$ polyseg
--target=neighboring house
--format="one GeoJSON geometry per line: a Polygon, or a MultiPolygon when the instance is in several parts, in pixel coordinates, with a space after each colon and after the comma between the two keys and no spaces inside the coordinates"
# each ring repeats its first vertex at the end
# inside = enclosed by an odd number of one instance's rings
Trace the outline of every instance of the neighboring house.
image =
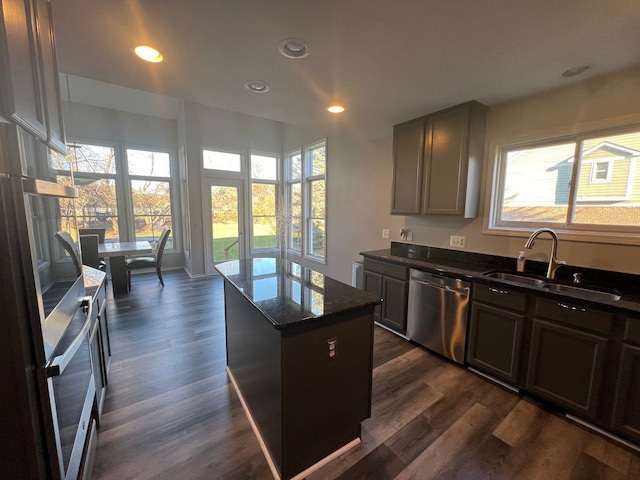
{"type": "MultiPolygon", "coordinates": [[[[576,197],[574,223],[621,225],[631,225],[640,223],[640,174],[635,169],[640,156],[640,135],[620,134],[622,135],[584,141],[576,197]]],[[[507,161],[507,182],[505,186],[503,217],[522,218],[523,213],[528,219],[533,217],[561,223],[565,221],[570,195],[572,171],[574,167],[574,143],[508,152],[507,161]]]]}

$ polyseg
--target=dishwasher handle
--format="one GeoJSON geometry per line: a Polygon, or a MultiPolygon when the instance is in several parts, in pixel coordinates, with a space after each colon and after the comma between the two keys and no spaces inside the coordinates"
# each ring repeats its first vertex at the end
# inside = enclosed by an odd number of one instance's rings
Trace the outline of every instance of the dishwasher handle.
{"type": "Polygon", "coordinates": [[[443,290],[453,293],[465,296],[469,296],[470,290],[470,286],[469,282],[460,279],[447,277],[413,269],[411,271],[410,281],[413,282],[418,283],[443,290]]]}

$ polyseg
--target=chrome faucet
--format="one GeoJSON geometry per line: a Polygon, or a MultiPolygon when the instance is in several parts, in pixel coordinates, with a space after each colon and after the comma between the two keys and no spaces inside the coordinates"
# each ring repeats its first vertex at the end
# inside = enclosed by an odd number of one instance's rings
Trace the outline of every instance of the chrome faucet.
{"type": "Polygon", "coordinates": [[[525,248],[532,249],[535,243],[536,238],[542,233],[546,232],[552,237],[552,245],[546,278],[554,279],[556,270],[561,266],[566,265],[566,261],[556,260],[556,254],[558,243],[558,238],[556,232],[549,228],[540,228],[532,233],[525,244],[525,248]]]}

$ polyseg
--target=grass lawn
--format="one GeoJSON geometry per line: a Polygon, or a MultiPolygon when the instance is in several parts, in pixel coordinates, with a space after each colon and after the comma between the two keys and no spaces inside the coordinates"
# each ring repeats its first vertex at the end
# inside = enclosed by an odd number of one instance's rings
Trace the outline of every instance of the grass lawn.
{"type": "MultiPolygon", "coordinates": [[[[214,262],[218,262],[226,260],[223,249],[226,248],[237,239],[237,226],[226,224],[214,224],[214,232],[219,238],[214,239],[214,262]]],[[[266,227],[254,229],[255,237],[255,248],[267,248],[277,244],[276,235],[266,227]]],[[[228,255],[228,259],[237,259],[239,255],[239,245],[237,244],[229,249],[228,255]]]]}

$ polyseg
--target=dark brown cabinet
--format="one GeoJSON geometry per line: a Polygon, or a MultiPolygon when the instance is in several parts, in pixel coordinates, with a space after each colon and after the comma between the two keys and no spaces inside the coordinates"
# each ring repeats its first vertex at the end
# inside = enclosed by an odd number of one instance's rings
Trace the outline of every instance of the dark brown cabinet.
{"type": "Polygon", "coordinates": [[[393,149],[393,185],[391,214],[413,214],[417,215],[421,213],[422,183],[423,178],[425,122],[425,117],[394,126],[393,149]]]}
{"type": "Polygon", "coordinates": [[[612,424],[613,428],[637,442],[640,442],[640,318],[627,318],[625,327],[624,340],[616,384],[615,402],[613,407],[612,424]]]}
{"type": "Polygon", "coordinates": [[[478,213],[481,174],[484,146],[485,127],[487,107],[477,102],[473,101],[450,108],[394,127],[392,214],[442,214],[461,215],[467,218],[475,218],[478,213]]]}
{"type": "Polygon", "coordinates": [[[467,360],[469,364],[512,384],[520,386],[519,375],[523,348],[523,342],[526,320],[524,313],[527,300],[527,295],[502,288],[496,288],[490,285],[476,284],[474,288],[474,294],[469,322],[467,360]]]}
{"type": "Polygon", "coordinates": [[[592,419],[596,417],[601,394],[609,336],[612,326],[612,314],[569,302],[538,299],[536,305],[536,317],[533,322],[526,386],[527,390],[566,408],[571,411],[592,419]]]}
{"type": "Polygon", "coordinates": [[[90,341],[95,383],[96,387],[96,403],[98,416],[97,419],[99,423],[102,412],[108,381],[108,377],[111,361],[111,351],[108,322],[105,299],[106,282],[103,282],[96,293],[93,306],[94,323],[92,324],[90,336],[90,341]]]}
{"type": "Polygon", "coordinates": [[[375,320],[384,325],[404,335],[406,333],[409,268],[400,265],[365,259],[364,264],[364,289],[383,299],[383,304],[375,308],[375,320]]]}
{"type": "Polygon", "coordinates": [[[0,102],[2,117],[17,124],[52,148],[62,153],[66,152],[59,83],[50,4],[47,0],[3,0],[0,6],[0,66],[2,73],[0,80],[0,102]]]}

